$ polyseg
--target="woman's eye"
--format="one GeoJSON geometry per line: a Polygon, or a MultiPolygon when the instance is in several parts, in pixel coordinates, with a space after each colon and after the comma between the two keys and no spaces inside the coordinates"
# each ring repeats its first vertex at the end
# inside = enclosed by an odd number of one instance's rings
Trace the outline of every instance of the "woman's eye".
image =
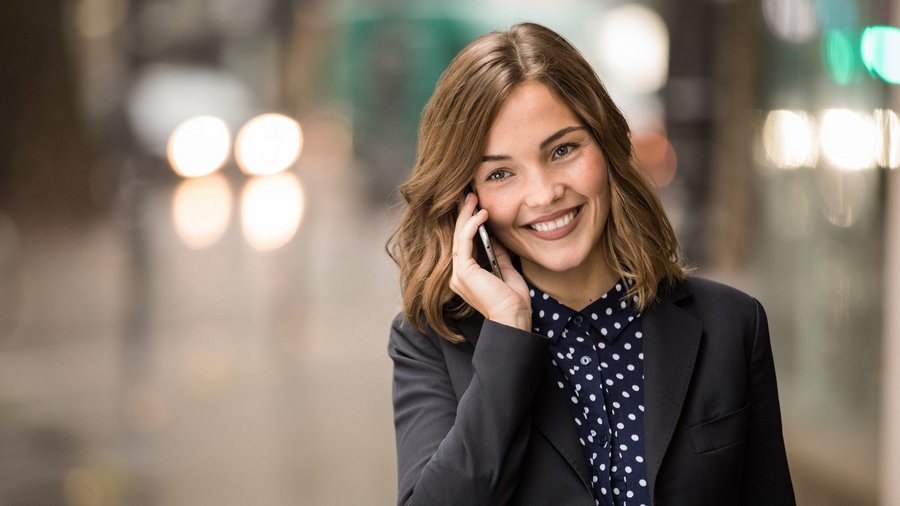
{"type": "Polygon", "coordinates": [[[486,180],[489,181],[497,181],[503,179],[509,175],[509,171],[506,169],[499,169],[491,172],[487,175],[486,180]]]}
{"type": "Polygon", "coordinates": [[[572,143],[568,143],[558,146],[553,152],[553,158],[559,158],[564,157],[571,153],[578,145],[572,143]]]}

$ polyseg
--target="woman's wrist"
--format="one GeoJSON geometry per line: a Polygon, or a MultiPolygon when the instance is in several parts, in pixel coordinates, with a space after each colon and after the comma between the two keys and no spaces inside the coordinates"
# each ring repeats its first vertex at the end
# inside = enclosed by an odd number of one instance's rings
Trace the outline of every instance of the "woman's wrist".
{"type": "Polygon", "coordinates": [[[531,313],[530,309],[526,311],[522,311],[506,314],[501,314],[492,316],[488,316],[488,319],[496,322],[505,325],[525,331],[531,331],[531,313]]]}

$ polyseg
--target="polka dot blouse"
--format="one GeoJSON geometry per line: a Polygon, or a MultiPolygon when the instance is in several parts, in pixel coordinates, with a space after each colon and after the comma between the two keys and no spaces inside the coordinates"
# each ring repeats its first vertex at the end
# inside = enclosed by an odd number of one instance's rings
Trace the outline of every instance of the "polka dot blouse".
{"type": "Polygon", "coordinates": [[[597,505],[612,506],[651,505],[644,461],[643,428],[643,365],[641,316],[630,301],[624,300],[626,288],[623,281],[617,283],[609,292],[579,312],[569,308],[532,286],[531,291],[534,331],[551,339],[550,350],[552,363],[558,373],[557,384],[566,397],[592,475],[594,499],[597,505]]]}

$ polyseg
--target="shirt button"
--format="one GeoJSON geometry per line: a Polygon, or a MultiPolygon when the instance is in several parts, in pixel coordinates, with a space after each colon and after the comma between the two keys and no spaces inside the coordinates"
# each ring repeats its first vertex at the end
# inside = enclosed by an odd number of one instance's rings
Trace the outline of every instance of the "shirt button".
{"type": "Polygon", "coordinates": [[[577,315],[573,318],[573,322],[577,325],[581,325],[583,320],[583,318],[581,315],[577,315]]]}
{"type": "Polygon", "coordinates": [[[580,359],[581,365],[586,366],[590,364],[591,360],[591,358],[586,356],[584,356],[580,359]]]}

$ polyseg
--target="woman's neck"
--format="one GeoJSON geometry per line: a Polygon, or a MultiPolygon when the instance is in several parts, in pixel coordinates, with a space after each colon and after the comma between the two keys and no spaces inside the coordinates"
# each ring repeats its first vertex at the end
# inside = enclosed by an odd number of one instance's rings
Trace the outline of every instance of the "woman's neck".
{"type": "Polygon", "coordinates": [[[540,266],[525,259],[520,260],[524,276],[531,283],[564,305],[576,310],[581,310],[610,290],[618,279],[617,275],[607,264],[602,255],[592,255],[578,266],[569,270],[560,272],[547,270],[540,266]]]}

